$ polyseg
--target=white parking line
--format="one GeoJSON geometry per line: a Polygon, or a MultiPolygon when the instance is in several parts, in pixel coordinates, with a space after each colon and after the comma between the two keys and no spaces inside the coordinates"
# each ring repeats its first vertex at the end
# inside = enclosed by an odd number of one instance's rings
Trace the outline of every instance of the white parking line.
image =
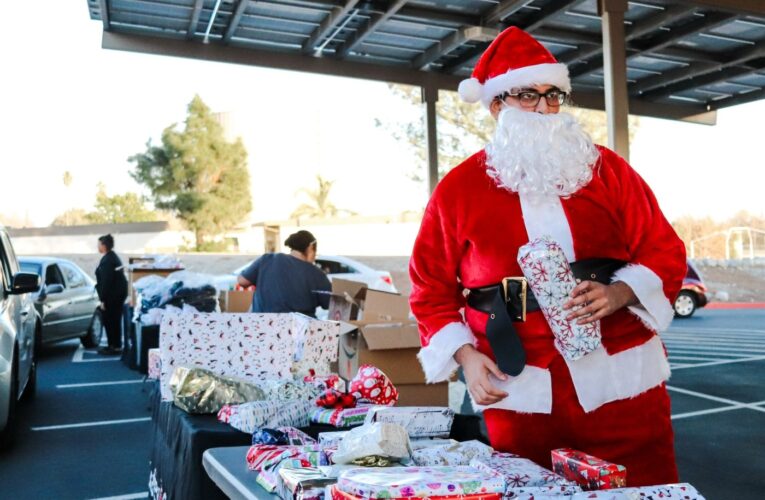
{"type": "Polygon", "coordinates": [[[716,328],[685,328],[671,327],[666,331],[670,332],[674,332],[701,333],[719,333],[752,334],[756,334],[765,335],[765,330],[747,329],[734,329],[726,328],[722,329],[716,328]]]}
{"type": "Polygon", "coordinates": [[[765,360],[765,356],[758,356],[754,357],[716,361],[705,363],[696,364],[679,367],[676,369],[693,368],[729,364],[765,360]]]}
{"type": "Polygon", "coordinates": [[[60,389],[79,388],[86,387],[107,386],[112,385],[135,384],[141,383],[144,381],[141,379],[131,379],[133,380],[128,380],[105,382],[84,383],[72,384],[64,384],[56,385],[56,389],[60,389]]]}
{"type": "Polygon", "coordinates": [[[142,422],[150,421],[151,417],[141,417],[143,418],[125,419],[104,421],[86,422],[73,424],[55,425],[51,426],[31,427],[30,430],[35,431],[43,431],[90,427],[112,425],[124,424],[142,422]]]}
{"type": "Polygon", "coordinates": [[[147,499],[149,496],[149,492],[144,492],[140,493],[130,494],[116,496],[104,497],[97,498],[91,500],[128,500],[147,499]]]}
{"type": "Polygon", "coordinates": [[[122,358],[119,356],[106,356],[98,358],[92,359],[83,359],[83,356],[86,351],[81,344],[74,353],[72,359],[73,364],[74,363],[99,362],[108,361],[117,361],[122,358]]]}
{"type": "MultiPolygon", "coordinates": [[[[670,419],[674,420],[698,416],[711,414],[729,411],[734,410],[743,409],[749,406],[742,404],[740,405],[735,405],[703,410],[672,415],[670,419]]],[[[760,403],[754,403],[757,404],[762,404],[760,403]]]]}
{"type": "Polygon", "coordinates": [[[755,405],[762,404],[761,402],[751,403],[745,403],[698,392],[685,389],[673,386],[666,386],[667,390],[696,397],[730,405],[737,407],[751,409],[756,411],[765,412],[765,409],[755,405]]]}

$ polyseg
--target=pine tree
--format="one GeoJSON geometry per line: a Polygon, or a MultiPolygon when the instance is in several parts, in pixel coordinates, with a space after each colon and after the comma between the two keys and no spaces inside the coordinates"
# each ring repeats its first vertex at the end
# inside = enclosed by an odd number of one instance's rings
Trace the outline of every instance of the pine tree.
{"type": "Polygon", "coordinates": [[[246,150],[240,138],[232,143],[225,140],[223,127],[218,123],[208,107],[198,95],[188,104],[188,113],[183,130],[178,130],[175,124],[168,127],[162,132],[162,146],[153,146],[149,140],[146,151],[128,158],[137,165],[131,175],[136,181],[148,188],[155,206],[172,212],[196,234],[196,249],[200,248],[210,237],[231,229],[246,219],[252,207],[246,150]]]}

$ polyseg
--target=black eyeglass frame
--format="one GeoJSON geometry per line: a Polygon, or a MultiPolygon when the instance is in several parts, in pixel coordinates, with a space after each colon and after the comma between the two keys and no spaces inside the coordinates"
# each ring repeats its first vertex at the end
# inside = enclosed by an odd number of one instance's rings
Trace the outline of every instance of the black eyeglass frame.
{"type": "Polygon", "coordinates": [[[558,107],[568,102],[570,94],[557,88],[550,88],[546,93],[541,93],[534,90],[521,90],[513,93],[508,91],[501,93],[496,99],[504,102],[507,97],[515,97],[523,107],[530,108],[535,108],[539,103],[542,97],[544,97],[548,106],[558,107]],[[524,105],[520,97],[523,94],[531,94],[536,96],[534,103],[529,105],[524,105]]]}

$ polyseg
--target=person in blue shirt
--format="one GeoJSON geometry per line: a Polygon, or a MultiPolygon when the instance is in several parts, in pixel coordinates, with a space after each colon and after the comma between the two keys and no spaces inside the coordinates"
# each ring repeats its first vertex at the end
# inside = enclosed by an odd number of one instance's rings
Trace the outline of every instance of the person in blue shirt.
{"type": "Polygon", "coordinates": [[[289,254],[281,253],[268,253],[257,259],[238,276],[238,283],[243,286],[255,285],[256,289],[253,297],[252,312],[267,313],[276,313],[297,312],[313,317],[317,307],[328,308],[329,295],[315,292],[320,291],[331,291],[331,284],[325,273],[315,265],[317,242],[313,234],[305,230],[301,230],[288,237],[284,243],[291,250],[289,254]]]}

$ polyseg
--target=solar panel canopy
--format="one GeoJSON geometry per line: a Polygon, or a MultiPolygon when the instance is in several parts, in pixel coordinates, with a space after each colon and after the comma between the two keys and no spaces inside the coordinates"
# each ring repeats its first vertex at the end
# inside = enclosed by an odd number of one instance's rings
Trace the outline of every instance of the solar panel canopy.
{"type": "MultiPolygon", "coordinates": [[[[347,0],[86,0],[91,18],[103,22],[104,47],[233,62],[428,86],[455,91],[458,82],[469,75],[476,60],[501,29],[515,25],[530,32],[571,70],[574,101],[586,107],[602,108],[604,88],[602,23],[597,0],[387,0],[369,1],[347,0]]],[[[680,1],[643,0],[628,2],[624,18],[625,45],[630,113],[705,122],[715,110],[765,98],[765,0],[716,0],[680,1]]]]}

